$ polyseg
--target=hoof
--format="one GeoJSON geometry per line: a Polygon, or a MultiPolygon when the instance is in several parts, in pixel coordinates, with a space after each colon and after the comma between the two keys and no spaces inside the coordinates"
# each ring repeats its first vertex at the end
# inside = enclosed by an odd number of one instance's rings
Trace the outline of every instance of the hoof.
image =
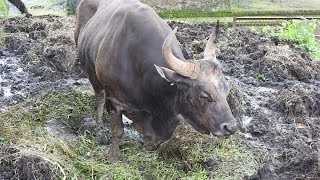
{"type": "Polygon", "coordinates": [[[155,151],[157,148],[156,144],[153,142],[149,141],[145,141],[144,144],[144,148],[145,146],[146,150],[151,151],[155,151]]]}
{"type": "Polygon", "coordinates": [[[116,164],[120,162],[120,161],[119,157],[116,157],[111,155],[110,154],[109,159],[110,164],[116,164]]]}

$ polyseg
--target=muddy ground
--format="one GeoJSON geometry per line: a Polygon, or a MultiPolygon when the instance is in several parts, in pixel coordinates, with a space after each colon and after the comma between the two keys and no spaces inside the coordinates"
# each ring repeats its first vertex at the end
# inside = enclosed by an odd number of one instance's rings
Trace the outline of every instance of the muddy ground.
{"type": "MultiPolygon", "coordinates": [[[[218,57],[224,68],[224,73],[229,77],[237,96],[228,99],[239,122],[240,128],[239,134],[249,148],[254,151],[261,164],[255,175],[243,178],[252,180],[287,179],[320,179],[320,62],[313,61],[311,56],[305,51],[293,48],[292,43],[281,42],[275,38],[266,37],[248,28],[238,28],[228,31],[222,29],[219,39],[219,46],[218,57]]],[[[61,17],[45,16],[43,17],[20,18],[1,20],[0,24],[6,34],[1,36],[0,49],[0,112],[4,110],[9,106],[22,102],[29,98],[42,97],[54,92],[60,92],[74,88],[90,89],[90,85],[78,61],[73,40],[74,17],[61,17]]],[[[191,25],[174,22],[168,22],[172,27],[179,26],[177,37],[181,44],[186,59],[201,58],[206,39],[212,28],[213,24],[199,24],[191,25]]],[[[21,171],[13,172],[11,165],[0,164],[0,179],[28,179],[28,166],[24,167],[23,163],[32,164],[39,169],[38,179],[54,172],[47,163],[36,157],[21,157],[15,160],[16,168],[21,171]]],[[[10,158],[12,153],[17,153],[15,149],[2,149],[1,155],[5,154],[10,158]]]]}

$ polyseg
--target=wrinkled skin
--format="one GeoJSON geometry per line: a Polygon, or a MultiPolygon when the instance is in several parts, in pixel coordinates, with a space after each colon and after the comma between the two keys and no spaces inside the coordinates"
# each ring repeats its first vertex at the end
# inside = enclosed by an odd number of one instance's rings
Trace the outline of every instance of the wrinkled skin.
{"type": "Polygon", "coordinates": [[[87,73],[96,95],[97,115],[97,123],[102,124],[104,105],[111,114],[112,142],[112,149],[110,155],[110,163],[119,162],[119,145],[123,132],[123,124],[121,120],[122,113],[133,121],[135,129],[144,135],[146,149],[155,149],[154,140],[159,139],[168,139],[173,133],[181,116],[198,131],[206,134],[211,133],[217,136],[227,136],[233,134],[237,129],[236,121],[233,116],[226,100],[229,91],[229,87],[221,71],[221,67],[215,57],[215,43],[217,30],[210,36],[204,53],[205,59],[198,61],[185,61],[175,36],[176,28],[173,32],[168,24],[158,16],[152,8],[136,0],[82,0],[77,9],[77,23],[75,33],[75,38],[80,61],[87,73]]]}
{"type": "MultiPolygon", "coordinates": [[[[198,131],[202,133],[209,134],[210,132],[217,136],[231,135],[237,129],[236,123],[226,99],[229,93],[230,89],[229,85],[223,75],[218,60],[217,62],[212,55],[209,59],[201,61],[201,71],[197,79],[193,80],[177,75],[170,81],[177,83],[177,86],[180,91],[177,98],[180,99],[175,103],[178,104],[177,111],[182,114],[187,121],[198,131]]],[[[167,69],[166,71],[171,71],[167,69]]]]}

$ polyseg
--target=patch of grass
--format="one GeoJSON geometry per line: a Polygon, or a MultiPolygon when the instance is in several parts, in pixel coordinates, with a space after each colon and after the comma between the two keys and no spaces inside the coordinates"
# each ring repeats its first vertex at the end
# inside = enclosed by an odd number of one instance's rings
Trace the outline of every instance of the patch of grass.
{"type": "Polygon", "coordinates": [[[6,17],[8,15],[9,9],[9,5],[8,5],[6,0],[0,0],[0,17],[6,17]]]}
{"type": "Polygon", "coordinates": [[[47,0],[43,1],[36,1],[32,3],[25,3],[26,6],[30,14],[31,13],[33,16],[48,15],[65,16],[67,15],[65,11],[61,10],[57,10],[52,8],[53,7],[56,5],[59,5],[64,3],[64,1],[62,0],[47,0]],[[42,7],[44,8],[31,8],[35,6],[42,7]]]}
{"type": "Polygon", "coordinates": [[[182,10],[177,10],[175,11],[166,11],[158,12],[159,16],[163,18],[188,18],[193,17],[191,18],[204,17],[232,17],[232,13],[228,11],[212,12],[200,11],[182,10]]]}
{"type": "Polygon", "coordinates": [[[74,15],[77,7],[80,1],[81,0],[66,0],[66,9],[65,7],[67,14],[68,15],[74,15]]]}
{"type": "Polygon", "coordinates": [[[4,45],[5,41],[5,33],[3,27],[0,27],[0,45],[4,45]]]}
{"type": "Polygon", "coordinates": [[[170,11],[166,11],[158,12],[159,16],[163,18],[169,19],[178,18],[203,18],[222,17],[245,16],[305,16],[310,15],[315,16],[320,15],[320,10],[305,10],[301,9],[297,10],[251,10],[235,9],[231,10],[233,11],[220,12],[216,12],[196,11],[184,10],[170,11]]]}
{"type": "MultiPolygon", "coordinates": [[[[59,169],[61,178],[72,179],[182,179],[236,179],[240,179],[246,174],[252,174],[257,166],[257,162],[251,151],[247,150],[240,137],[236,135],[228,139],[222,139],[214,141],[207,136],[199,134],[187,125],[183,123],[180,125],[172,138],[162,144],[157,152],[146,151],[140,143],[126,140],[120,145],[121,153],[121,162],[115,165],[108,164],[107,154],[110,150],[110,146],[102,146],[90,135],[84,135],[80,136],[74,141],[67,141],[51,137],[46,131],[44,127],[47,121],[53,119],[60,119],[72,127],[76,119],[86,116],[94,117],[95,115],[93,94],[82,93],[77,91],[72,91],[51,95],[45,98],[35,99],[29,99],[24,103],[11,108],[4,112],[0,113],[0,144],[17,148],[23,154],[38,156],[49,162],[59,169]],[[217,163],[209,164],[215,158],[217,163]]],[[[0,156],[0,165],[2,160],[0,156]]]]}
{"type": "Polygon", "coordinates": [[[279,0],[281,1],[273,0],[274,1],[268,0],[231,0],[232,2],[232,10],[240,11],[243,10],[267,10],[271,11],[296,10],[319,10],[320,2],[320,1],[316,0],[294,0],[296,1],[288,0],[279,0]]]}
{"type": "Polygon", "coordinates": [[[290,40],[296,42],[297,42],[297,47],[300,48],[308,50],[310,52],[314,59],[319,60],[320,60],[320,41],[316,39],[315,34],[315,30],[320,27],[320,23],[316,20],[308,20],[305,19],[301,20],[295,20],[284,22],[280,28],[276,29],[265,29],[264,32],[270,35],[277,37],[281,40],[290,40]]]}

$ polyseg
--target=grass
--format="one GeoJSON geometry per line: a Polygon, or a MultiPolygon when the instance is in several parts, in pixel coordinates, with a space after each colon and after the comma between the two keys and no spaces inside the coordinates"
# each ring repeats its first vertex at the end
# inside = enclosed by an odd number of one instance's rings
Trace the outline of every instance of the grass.
{"type": "Polygon", "coordinates": [[[296,47],[303,49],[305,49],[310,52],[314,59],[319,60],[320,60],[320,41],[316,39],[315,34],[315,30],[320,28],[320,23],[316,20],[308,20],[304,19],[302,20],[295,20],[284,22],[280,27],[275,29],[273,28],[269,28],[267,27],[263,30],[265,34],[277,37],[281,40],[290,41],[296,42],[296,47]]]}
{"type": "Polygon", "coordinates": [[[65,11],[59,11],[49,8],[52,7],[55,5],[58,5],[62,3],[65,3],[61,0],[46,0],[44,1],[38,1],[31,3],[26,3],[26,6],[29,12],[30,13],[35,16],[46,15],[50,15],[48,14],[60,16],[65,16],[67,15],[65,11]],[[35,6],[41,6],[44,8],[31,8],[35,6]]]}
{"type": "Polygon", "coordinates": [[[232,2],[232,11],[245,11],[249,10],[254,11],[277,11],[306,10],[319,10],[320,5],[320,1],[316,0],[296,0],[294,1],[290,0],[286,0],[276,1],[270,2],[270,0],[231,0],[232,2]]]}
{"type": "MultiPolygon", "coordinates": [[[[44,126],[47,121],[53,119],[59,119],[65,123],[72,127],[77,118],[95,116],[94,103],[94,98],[92,94],[71,91],[48,96],[48,97],[37,99],[29,99],[24,103],[8,109],[7,111],[0,113],[0,143],[3,146],[9,146],[14,147],[20,150],[20,154],[38,156],[51,163],[53,167],[59,170],[62,179],[148,179],[152,178],[157,179],[206,179],[210,178],[221,179],[239,179],[246,175],[251,174],[257,169],[257,161],[252,152],[247,149],[239,136],[236,135],[228,139],[221,139],[213,142],[212,139],[194,132],[193,130],[184,125],[179,126],[172,140],[164,142],[156,152],[146,151],[141,144],[133,141],[124,140],[121,146],[121,162],[115,165],[109,164],[106,158],[106,153],[110,151],[110,146],[102,146],[89,134],[78,136],[77,140],[73,141],[68,141],[54,138],[47,134],[44,126]],[[207,167],[208,162],[213,159],[218,162],[212,166],[207,167]]],[[[0,157],[0,165],[3,158],[0,157]]]]}
{"type": "Polygon", "coordinates": [[[5,42],[5,33],[3,27],[0,27],[0,45],[3,45],[5,42]]]}
{"type": "Polygon", "coordinates": [[[4,17],[8,15],[9,9],[9,7],[6,1],[7,0],[0,0],[0,17],[4,17]]]}

